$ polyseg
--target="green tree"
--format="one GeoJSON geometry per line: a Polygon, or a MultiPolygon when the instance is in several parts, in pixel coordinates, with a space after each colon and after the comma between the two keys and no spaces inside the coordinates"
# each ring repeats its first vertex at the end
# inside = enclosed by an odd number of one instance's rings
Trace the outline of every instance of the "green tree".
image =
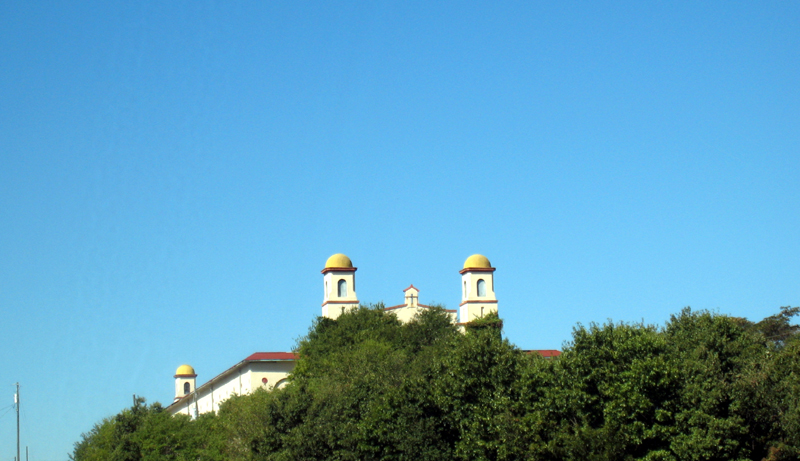
{"type": "Polygon", "coordinates": [[[607,323],[603,325],[578,326],[573,332],[573,339],[557,360],[547,364],[541,359],[522,377],[531,393],[526,399],[530,409],[525,421],[532,429],[530,440],[530,459],[599,460],[634,459],[673,459],[668,451],[679,384],[676,363],[667,354],[668,344],[654,326],[607,323]]]}
{"type": "Polygon", "coordinates": [[[318,318],[296,346],[300,357],[287,388],[232,397],[223,403],[218,416],[209,413],[193,420],[184,415],[172,417],[157,403],[149,406],[139,398],[132,407],[98,423],[77,442],[71,457],[75,461],[246,460],[575,460],[752,460],[780,461],[800,458],[800,335],[790,321],[799,309],[784,306],[780,313],[756,322],[686,308],[662,328],[641,324],[610,323],[576,327],[560,358],[551,360],[522,352],[502,337],[502,320],[493,314],[466,325],[463,335],[440,307],[424,311],[409,323],[403,324],[377,304],[347,313],[335,320],[318,318]]]}
{"type": "Polygon", "coordinates": [[[75,461],[104,461],[112,459],[111,455],[114,451],[116,444],[115,437],[114,418],[108,417],[95,424],[90,431],[81,435],[81,439],[75,443],[73,452],[69,458],[75,461]]]}
{"type": "Polygon", "coordinates": [[[144,398],[137,397],[132,407],[98,423],[76,443],[70,458],[75,461],[94,461],[98,460],[117,461],[222,460],[222,443],[224,439],[218,428],[217,418],[212,414],[200,416],[195,422],[185,415],[170,416],[158,402],[147,406],[144,398]]]}
{"type": "Polygon", "coordinates": [[[234,398],[223,404],[220,414],[229,431],[229,443],[235,454],[243,459],[446,459],[449,455],[448,445],[437,433],[440,414],[430,398],[429,371],[438,350],[446,345],[447,338],[459,335],[442,309],[429,309],[407,324],[401,324],[394,315],[385,312],[382,305],[358,308],[334,320],[322,318],[316,320],[306,336],[298,342],[299,359],[291,378],[292,384],[282,390],[234,398]]]}
{"type": "Polygon", "coordinates": [[[795,336],[800,330],[800,325],[791,325],[791,319],[800,313],[800,307],[782,306],[779,313],[765,318],[753,326],[764,335],[766,339],[773,342],[779,346],[783,345],[786,341],[795,336]]]}
{"type": "Polygon", "coordinates": [[[430,373],[431,388],[434,392],[433,398],[441,418],[441,432],[453,446],[455,457],[468,460],[482,460],[515,459],[515,446],[509,445],[516,432],[513,427],[516,421],[513,411],[513,404],[519,396],[514,395],[515,383],[519,378],[524,361],[522,352],[501,337],[499,327],[503,324],[494,316],[477,328],[469,328],[466,334],[451,337],[448,346],[439,350],[430,373]]]}
{"type": "Polygon", "coordinates": [[[112,461],[136,461],[141,459],[141,449],[135,435],[142,422],[152,410],[160,411],[160,404],[153,410],[145,404],[145,399],[141,397],[135,397],[133,406],[129,409],[125,409],[114,417],[104,419],[99,425],[95,425],[90,432],[82,435],[82,440],[76,443],[72,458],[77,461],[104,459],[112,461]]]}
{"type": "Polygon", "coordinates": [[[745,392],[748,388],[759,385],[759,376],[752,373],[760,363],[768,359],[767,349],[762,336],[742,327],[741,323],[730,317],[702,311],[694,312],[687,308],[672,317],[664,332],[671,346],[671,353],[680,361],[682,387],[680,395],[680,410],[675,414],[677,431],[669,446],[679,459],[704,460],[761,459],[765,454],[766,428],[759,424],[758,415],[747,411],[761,406],[753,392],[745,392]]]}

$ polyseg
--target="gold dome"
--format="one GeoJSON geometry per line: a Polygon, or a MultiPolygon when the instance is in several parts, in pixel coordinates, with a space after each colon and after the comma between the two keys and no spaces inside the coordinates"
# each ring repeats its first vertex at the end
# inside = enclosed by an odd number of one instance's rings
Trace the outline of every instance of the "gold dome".
{"type": "Polygon", "coordinates": [[[353,265],[349,257],[343,254],[335,254],[328,258],[325,265],[325,268],[352,268],[353,265]]]}
{"type": "Polygon", "coordinates": [[[488,259],[484,256],[479,254],[474,254],[467,258],[465,262],[463,267],[464,269],[471,268],[491,268],[491,264],[488,259]]]}
{"type": "Polygon", "coordinates": [[[194,368],[189,365],[186,364],[179,366],[176,371],[175,375],[194,375],[196,374],[194,368]]]}

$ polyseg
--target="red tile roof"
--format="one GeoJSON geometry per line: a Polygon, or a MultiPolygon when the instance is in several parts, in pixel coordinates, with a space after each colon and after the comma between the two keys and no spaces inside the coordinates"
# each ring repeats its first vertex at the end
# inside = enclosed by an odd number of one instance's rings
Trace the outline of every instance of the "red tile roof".
{"type": "Polygon", "coordinates": [[[531,354],[532,353],[537,353],[543,357],[546,358],[552,358],[557,357],[561,355],[561,351],[557,350],[524,350],[523,352],[531,354]]]}
{"type": "Polygon", "coordinates": [[[244,361],[258,361],[281,360],[297,360],[299,355],[289,352],[256,352],[247,357],[244,361]]]}

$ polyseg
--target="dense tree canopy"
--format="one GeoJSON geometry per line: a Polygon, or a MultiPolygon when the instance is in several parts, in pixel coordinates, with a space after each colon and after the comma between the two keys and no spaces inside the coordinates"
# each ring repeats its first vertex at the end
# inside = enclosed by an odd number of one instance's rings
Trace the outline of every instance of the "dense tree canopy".
{"type": "Polygon", "coordinates": [[[300,357],[287,388],[232,397],[223,404],[218,415],[206,414],[193,421],[184,415],[170,417],[157,403],[149,406],[139,399],[134,406],[98,423],[76,443],[71,459],[78,460],[450,460],[784,460],[800,458],[800,334],[791,321],[800,308],[783,307],[779,313],[757,322],[701,311],[683,310],[662,327],[642,324],[610,323],[576,327],[560,358],[551,360],[521,351],[501,336],[502,320],[493,316],[466,326],[463,335],[440,308],[428,310],[406,325],[378,306],[360,308],[335,320],[318,318],[296,346],[300,357]]]}

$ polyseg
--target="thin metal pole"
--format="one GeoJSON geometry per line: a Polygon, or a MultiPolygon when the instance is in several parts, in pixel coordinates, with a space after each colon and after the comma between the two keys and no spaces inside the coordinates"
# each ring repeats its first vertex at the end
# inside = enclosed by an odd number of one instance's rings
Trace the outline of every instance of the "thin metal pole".
{"type": "Polygon", "coordinates": [[[16,392],[15,399],[16,407],[17,429],[17,454],[16,459],[20,461],[20,434],[19,415],[20,403],[19,388],[19,384],[17,381],[16,386],[16,392]]]}

